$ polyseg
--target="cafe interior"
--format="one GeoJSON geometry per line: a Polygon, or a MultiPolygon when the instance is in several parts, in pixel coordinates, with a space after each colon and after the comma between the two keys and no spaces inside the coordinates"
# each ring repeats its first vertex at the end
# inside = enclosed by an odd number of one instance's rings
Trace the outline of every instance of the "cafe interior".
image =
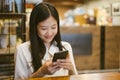
{"type": "Polygon", "coordinates": [[[58,11],[60,19],[60,23],[61,39],[70,43],[72,47],[75,63],[78,73],[78,75],[65,76],[55,77],[44,78],[34,79],[29,79],[32,80],[120,80],[120,72],[119,74],[120,68],[120,0],[1,0],[0,3],[0,79],[3,80],[13,80],[14,78],[14,67],[15,69],[14,60],[14,54],[17,46],[21,44],[26,41],[29,41],[29,20],[30,14],[32,10],[35,5],[41,2],[47,2],[53,4],[58,11]]]}

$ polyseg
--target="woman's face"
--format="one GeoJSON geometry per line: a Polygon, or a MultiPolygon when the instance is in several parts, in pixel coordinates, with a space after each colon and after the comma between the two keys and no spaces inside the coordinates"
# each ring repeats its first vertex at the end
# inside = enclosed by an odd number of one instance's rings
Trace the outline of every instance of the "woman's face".
{"type": "Polygon", "coordinates": [[[58,29],[57,22],[51,15],[49,18],[44,21],[41,22],[37,25],[38,35],[43,41],[45,44],[50,44],[53,39],[57,33],[57,27],[58,29]]]}

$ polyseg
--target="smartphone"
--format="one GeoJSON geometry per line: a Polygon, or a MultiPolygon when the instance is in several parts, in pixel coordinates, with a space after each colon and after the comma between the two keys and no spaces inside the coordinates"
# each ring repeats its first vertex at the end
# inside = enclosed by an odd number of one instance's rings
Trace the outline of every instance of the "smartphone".
{"type": "Polygon", "coordinates": [[[66,51],[62,51],[54,53],[54,55],[52,61],[53,62],[57,61],[57,59],[66,59],[66,58],[68,54],[68,50],[64,50],[66,51]]]}

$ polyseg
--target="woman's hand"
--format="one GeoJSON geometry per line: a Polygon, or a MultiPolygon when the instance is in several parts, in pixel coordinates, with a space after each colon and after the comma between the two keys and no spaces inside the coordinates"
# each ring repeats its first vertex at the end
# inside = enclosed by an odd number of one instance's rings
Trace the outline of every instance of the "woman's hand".
{"type": "Polygon", "coordinates": [[[75,74],[73,66],[69,58],[65,59],[58,59],[57,61],[59,64],[60,69],[61,68],[68,69],[69,71],[70,76],[71,75],[75,74]]]}
{"type": "Polygon", "coordinates": [[[43,77],[45,75],[49,75],[54,73],[60,69],[59,64],[58,66],[58,62],[53,62],[52,64],[52,61],[46,61],[35,73],[34,72],[30,78],[37,77],[43,77]]]}
{"type": "Polygon", "coordinates": [[[59,64],[58,66],[58,62],[46,61],[46,63],[42,65],[41,69],[42,73],[46,75],[47,73],[49,75],[54,73],[60,69],[59,64]]]}

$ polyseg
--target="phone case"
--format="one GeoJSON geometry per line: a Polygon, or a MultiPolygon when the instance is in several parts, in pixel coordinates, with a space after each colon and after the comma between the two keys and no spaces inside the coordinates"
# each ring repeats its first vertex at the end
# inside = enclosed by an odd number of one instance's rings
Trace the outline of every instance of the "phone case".
{"type": "Polygon", "coordinates": [[[66,58],[68,54],[68,50],[64,51],[57,52],[55,53],[52,61],[54,62],[58,60],[56,59],[66,59],[66,58]]]}

